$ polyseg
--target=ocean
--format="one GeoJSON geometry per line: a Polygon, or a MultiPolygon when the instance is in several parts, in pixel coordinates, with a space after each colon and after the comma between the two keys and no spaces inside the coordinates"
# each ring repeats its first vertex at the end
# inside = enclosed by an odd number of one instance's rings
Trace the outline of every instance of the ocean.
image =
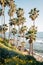
{"type": "MultiPolygon", "coordinates": [[[[33,44],[33,50],[37,53],[43,56],[43,32],[37,32],[37,35],[36,40],[33,44]]],[[[29,45],[28,40],[24,39],[25,43],[26,41],[25,48],[28,49],[29,49],[29,45]]],[[[6,37],[8,38],[8,33],[6,33],[6,37]]],[[[11,38],[13,38],[12,34],[11,33],[11,38]]],[[[19,39],[22,41],[22,39],[20,37],[19,39]]],[[[1,35],[0,34],[0,36],[1,36],[1,35]]]]}
{"type": "MultiPolygon", "coordinates": [[[[36,40],[33,44],[33,50],[37,53],[43,56],[43,32],[38,32],[37,35],[36,40]]],[[[29,48],[29,44],[27,42],[26,46],[27,50],[29,48]]]]}
{"type": "Polygon", "coordinates": [[[34,45],[34,49],[35,51],[43,56],[43,32],[39,32],[38,34],[37,32],[37,37],[36,41],[34,45]]]}

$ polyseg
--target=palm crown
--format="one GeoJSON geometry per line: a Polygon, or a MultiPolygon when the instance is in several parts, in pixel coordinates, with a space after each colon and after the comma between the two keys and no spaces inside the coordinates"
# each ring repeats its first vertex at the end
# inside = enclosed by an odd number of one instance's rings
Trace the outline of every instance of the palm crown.
{"type": "Polygon", "coordinates": [[[35,40],[36,39],[37,27],[33,26],[31,26],[29,30],[26,34],[26,38],[28,39],[35,40]]]}
{"type": "Polygon", "coordinates": [[[38,17],[39,13],[38,15],[39,10],[36,10],[36,8],[32,9],[31,10],[29,13],[31,15],[29,17],[33,20],[34,20],[38,17]]]}
{"type": "Polygon", "coordinates": [[[14,36],[17,32],[16,27],[15,29],[14,27],[11,31],[13,34],[14,36]]]}
{"type": "Polygon", "coordinates": [[[18,17],[22,16],[24,14],[24,10],[22,8],[18,8],[17,12],[16,12],[18,17]]]}

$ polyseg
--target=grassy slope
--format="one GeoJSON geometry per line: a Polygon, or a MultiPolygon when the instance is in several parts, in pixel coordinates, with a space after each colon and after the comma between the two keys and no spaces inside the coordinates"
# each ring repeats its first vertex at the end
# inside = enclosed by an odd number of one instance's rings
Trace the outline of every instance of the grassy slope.
{"type": "Polygon", "coordinates": [[[20,53],[16,47],[13,48],[10,44],[9,45],[7,40],[4,40],[0,38],[0,65],[3,65],[1,64],[6,65],[43,65],[43,63],[36,61],[36,59],[28,55],[26,56],[21,54],[21,51],[20,53]]]}

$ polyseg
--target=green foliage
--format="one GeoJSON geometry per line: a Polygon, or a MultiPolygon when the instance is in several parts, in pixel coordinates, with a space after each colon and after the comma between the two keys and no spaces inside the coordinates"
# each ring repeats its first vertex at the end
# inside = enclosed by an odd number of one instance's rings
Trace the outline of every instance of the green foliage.
{"type": "Polygon", "coordinates": [[[33,57],[28,55],[23,55],[13,51],[8,50],[5,48],[0,48],[0,65],[2,64],[5,65],[43,65],[43,62],[41,62],[35,61],[37,60],[33,57]]]}
{"type": "Polygon", "coordinates": [[[37,31],[37,27],[33,26],[31,26],[29,30],[26,34],[26,39],[30,39],[31,38],[33,40],[37,39],[36,38],[37,31]]]}
{"type": "Polygon", "coordinates": [[[39,13],[39,9],[38,11],[35,7],[34,9],[30,9],[32,10],[28,13],[30,14],[29,17],[33,20],[34,20],[38,17],[39,13]]]}
{"type": "Polygon", "coordinates": [[[10,46],[9,45],[8,43],[9,43],[7,39],[3,40],[0,40],[0,42],[6,46],[10,46]]]}
{"type": "Polygon", "coordinates": [[[13,33],[13,35],[17,34],[17,29],[15,28],[13,28],[11,32],[13,33]]]}

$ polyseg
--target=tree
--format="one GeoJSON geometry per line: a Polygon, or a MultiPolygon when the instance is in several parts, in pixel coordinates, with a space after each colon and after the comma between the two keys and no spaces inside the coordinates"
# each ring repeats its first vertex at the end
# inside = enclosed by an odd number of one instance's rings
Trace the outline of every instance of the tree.
{"type": "Polygon", "coordinates": [[[27,34],[28,35],[27,39],[29,39],[30,46],[30,50],[29,48],[30,51],[30,54],[34,55],[33,54],[33,42],[36,38],[37,27],[35,25],[35,19],[38,17],[39,13],[38,14],[39,10],[36,10],[36,8],[32,9],[31,10],[29,13],[29,17],[32,19],[33,23],[33,26],[31,26],[27,34]]]}
{"type": "Polygon", "coordinates": [[[25,20],[26,20],[24,16],[24,10],[22,8],[18,8],[18,10],[16,12],[18,20],[18,26],[20,24],[24,24],[25,20]]]}
{"type": "MultiPolygon", "coordinates": [[[[18,31],[18,35],[22,33],[23,33],[24,36],[24,30],[21,29],[25,28],[26,29],[25,25],[23,28],[23,25],[26,19],[25,20],[24,14],[24,10],[22,8],[18,8],[17,12],[16,10],[17,17],[17,21],[18,31]]],[[[20,36],[19,35],[19,37],[20,37],[20,36]]]]}
{"type": "Polygon", "coordinates": [[[22,8],[18,8],[17,12],[16,10],[17,16],[18,17],[22,17],[24,13],[24,10],[22,8]]]}
{"type": "MultiPolygon", "coordinates": [[[[20,34],[23,34],[22,38],[23,36],[25,39],[25,32],[27,31],[27,27],[26,26],[22,26],[24,27],[21,27],[20,34]]],[[[24,40],[23,39],[23,41],[24,41],[24,40]]]]}
{"type": "Polygon", "coordinates": [[[23,46],[22,50],[24,50],[25,41],[24,41],[26,30],[27,32],[27,28],[28,27],[25,26],[21,27],[21,28],[19,32],[19,33],[24,35],[20,36],[23,38],[23,41],[21,42],[22,48],[23,46]]]}
{"type": "MultiPolygon", "coordinates": [[[[12,32],[15,38],[15,30],[17,34],[17,32],[15,26],[17,25],[17,18],[13,18],[12,20],[11,18],[9,25],[10,23],[10,27],[11,25],[13,28],[12,27],[11,34],[12,32]],[[14,26],[14,27],[13,27],[13,26],[14,26]]],[[[14,38],[13,37],[13,39],[14,39],[14,38]]],[[[13,41],[13,43],[14,43],[14,42],[13,41]]]]}
{"type": "Polygon", "coordinates": [[[2,26],[0,24],[0,33],[2,33],[2,26]]]}
{"type": "Polygon", "coordinates": [[[29,16],[32,20],[33,21],[33,25],[35,25],[35,19],[38,17],[39,13],[39,9],[38,11],[35,7],[34,9],[31,9],[30,13],[29,11],[29,16]]]}
{"type": "Polygon", "coordinates": [[[17,25],[17,18],[14,18],[9,21],[11,21],[10,23],[11,27],[13,24],[15,28],[15,25],[17,25]]]}
{"type": "MultiPolygon", "coordinates": [[[[5,26],[5,9],[6,5],[9,5],[9,1],[11,0],[0,0],[0,4],[2,7],[2,11],[3,21],[4,23],[2,25],[4,24],[5,26]]],[[[5,32],[4,34],[4,39],[5,37],[5,32]]],[[[3,28],[2,29],[3,31],[3,28]]],[[[3,33],[3,32],[2,31],[2,33],[3,33]]]]}
{"type": "MultiPolygon", "coordinates": [[[[15,34],[17,34],[17,29],[16,28],[12,28],[11,33],[12,33],[14,38],[12,39],[15,39],[15,34]]],[[[13,41],[13,45],[14,43],[16,41],[13,41]]]]}
{"type": "MultiPolygon", "coordinates": [[[[8,29],[8,28],[7,24],[3,24],[2,27],[3,30],[2,31],[3,34],[5,34],[5,33],[8,29]]],[[[6,36],[4,35],[4,40],[6,36]]]]}
{"type": "Polygon", "coordinates": [[[23,41],[21,42],[22,48],[21,50],[24,51],[25,41],[23,41]]]}
{"type": "MultiPolygon", "coordinates": [[[[10,8],[8,13],[10,17],[10,21],[11,20],[13,16],[16,11],[16,6],[13,0],[11,0],[9,6],[10,4],[10,8]]],[[[9,26],[9,40],[10,38],[10,24],[9,26]]],[[[12,23],[11,21],[10,23],[12,23]]]]}
{"type": "Polygon", "coordinates": [[[26,39],[29,39],[29,45],[30,43],[29,52],[32,56],[33,54],[33,43],[36,39],[37,29],[37,27],[33,26],[31,26],[29,30],[26,34],[26,39]]]}
{"type": "MultiPolygon", "coordinates": [[[[0,31],[1,35],[3,33],[1,32],[2,30],[2,26],[0,24],[0,31]]],[[[2,16],[2,8],[0,8],[0,16],[2,16]]]]}

